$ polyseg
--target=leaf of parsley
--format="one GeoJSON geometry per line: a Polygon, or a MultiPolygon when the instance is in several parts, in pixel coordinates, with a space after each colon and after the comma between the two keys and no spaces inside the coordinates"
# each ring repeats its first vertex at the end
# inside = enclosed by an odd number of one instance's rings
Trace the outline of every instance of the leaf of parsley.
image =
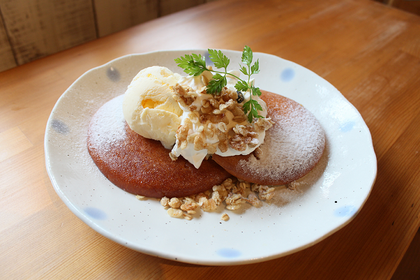
{"type": "Polygon", "coordinates": [[[250,100],[246,102],[245,102],[243,106],[244,113],[247,114],[251,109],[251,102],[249,102],[252,100],[250,100]]]}
{"type": "Polygon", "coordinates": [[[195,54],[191,54],[191,55],[186,54],[185,56],[175,59],[175,61],[179,67],[180,67],[188,74],[193,76],[197,76],[207,70],[206,66],[205,59],[203,56],[195,54]]]}
{"type": "Polygon", "coordinates": [[[249,66],[252,62],[253,58],[253,54],[251,48],[249,46],[245,46],[243,50],[241,60],[242,58],[242,62],[249,66]]]}
{"type": "Polygon", "coordinates": [[[248,85],[245,81],[241,80],[237,82],[235,86],[235,88],[239,91],[241,91],[246,92],[248,89],[248,85]]]}
{"type": "Polygon", "coordinates": [[[252,86],[251,88],[253,96],[254,95],[261,96],[262,93],[261,92],[259,88],[257,87],[252,86]]]}
{"type": "Polygon", "coordinates": [[[230,62],[230,59],[219,50],[209,49],[208,48],[209,56],[210,60],[213,62],[215,67],[218,68],[227,68],[230,62]]]}
{"type": "Polygon", "coordinates": [[[256,74],[260,73],[259,72],[259,58],[251,67],[251,75],[256,74]]]}
{"type": "Polygon", "coordinates": [[[245,76],[248,76],[248,71],[246,67],[244,66],[240,66],[240,70],[242,74],[243,73],[245,76]]]}
{"type": "Polygon", "coordinates": [[[212,94],[220,94],[220,93],[222,90],[227,84],[227,80],[226,76],[223,76],[219,74],[215,74],[208,84],[207,87],[206,92],[212,94]]]}

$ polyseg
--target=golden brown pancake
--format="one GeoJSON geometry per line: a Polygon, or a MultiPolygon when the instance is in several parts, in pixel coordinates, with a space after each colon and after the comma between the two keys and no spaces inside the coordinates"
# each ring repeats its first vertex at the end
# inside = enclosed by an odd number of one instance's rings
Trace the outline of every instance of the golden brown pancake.
{"type": "Polygon", "coordinates": [[[180,156],[177,161],[172,161],[169,156],[169,150],[165,149],[159,141],[144,138],[129,128],[124,119],[122,112],[122,95],[104,104],[96,113],[90,122],[87,140],[88,150],[93,160],[102,173],[115,185],[130,193],[159,198],[164,196],[171,197],[181,197],[199,193],[207,190],[220,183],[232,176],[212,160],[204,160],[199,170],[180,156]]]}
{"type": "Polygon", "coordinates": [[[227,171],[237,178],[250,182],[265,185],[281,185],[289,183],[298,179],[310,172],[320,159],[323,153],[325,146],[325,133],[318,121],[310,112],[297,102],[283,96],[262,90],[261,98],[266,102],[268,109],[268,115],[274,122],[274,126],[267,130],[264,142],[260,147],[263,153],[258,160],[253,154],[241,156],[222,157],[218,155],[213,155],[212,158],[227,171]]]}

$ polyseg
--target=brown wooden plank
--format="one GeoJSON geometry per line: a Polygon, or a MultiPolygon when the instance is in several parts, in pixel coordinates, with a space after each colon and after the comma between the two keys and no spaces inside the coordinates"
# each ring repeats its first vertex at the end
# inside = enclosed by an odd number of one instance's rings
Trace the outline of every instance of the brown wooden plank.
{"type": "Polygon", "coordinates": [[[0,12],[0,72],[14,67],[16,66],[16,62],[11,48],[3,22],[3,18],[0,12]]]}
{"type": "Polygon", "coordinates": [[[207,1],[204,0],[161,0],[160,3],[160,15],[164,16],[172,13],[176,12],[193,7],[198,5],[203,4],[207,1]]]}
{"type": "Polygon", "coordinates": [[[420,249],[420,229],[416,235],[401,262],[391,280],[420,279],[420,253],[419,255],[420,249]]]}
{"type": "Polygon", "coordinates": [[[94,0],[94,4],[98,29],[99,38],[141,23],[158,17],[158,7],[159,1],[139,0],[122,0],[118,1],[110,0],[94,0]]]}
{"type": "Polygon", "coordinates": [[[20,65],[48,55],[94,39],[96,38],[96,34],[92,4],[89,0],[60,1],[50,0],[5,0],[1,2],[1,8],[4,18],[5,26],[8,32],[9,38],[16,57],[17,63],[20,65]]]}

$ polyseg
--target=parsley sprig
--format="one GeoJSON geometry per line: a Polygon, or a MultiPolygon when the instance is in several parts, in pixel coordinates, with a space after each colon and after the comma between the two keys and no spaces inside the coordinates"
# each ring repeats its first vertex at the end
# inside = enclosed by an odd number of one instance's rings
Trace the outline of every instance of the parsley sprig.
{"type": "Polygon", "coordinates": [[[241,58],[242,62],[246,65],[240,65],[240,72],[247,76],[247,80],[246,81],[228,72],[227,68],[230,63],[230,59],[219,50],[208,49],[210,59],[214,64],[214,68],[223,69],[223,71],[209,69],[206,64],[205,57],[201,55],[193,54],[174,59],[178,66],[182,68],[187,75],[197,76],[201,74],[205,71],[209,71],[213,73],[213,76],[206,88],[207,93],[215,95],[219,95],[222,90],[227,84],[227,74],[237,79],[238,81],[235,86],[236,89],[241,92],[245,92],[250,91],[250,99],[242,105],[244,112],[247,116],[249,122],[252,123],[254,118],[261,118],[258,112],[263,110],[261,106],[252,96],[260,96],[261,92],[259,88],[254,86],[251,82],[251,76],[259,73],[259,59],[253,65],[253,52],[249,46],[245,46],[241,58]]]}

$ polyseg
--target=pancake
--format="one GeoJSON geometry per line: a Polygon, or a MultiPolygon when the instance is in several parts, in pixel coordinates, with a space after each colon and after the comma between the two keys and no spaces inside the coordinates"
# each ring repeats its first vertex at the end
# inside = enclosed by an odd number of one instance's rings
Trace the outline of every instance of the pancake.
{"type": "Polygon", "coordinates": [[[212,160],[204,160],[199,170],[180,156],[177,161],[172,161],[169,156],[169,150],[165,149],[159,141],[144,138],[130,129],[125,120],[122,111],[122,104],[123,96],[121,95],[104,104],[95,114],[91,120],[88,131],[87,144],[88,150],[93,160],[99,169],[113,184],[130,193],[159,198],[164,197],[182,197],[203,192],[221,183],[232,176],[212,160]]]}
{"type": "Polygon", "coordinates": [[[212,158],[229,173],[238,178],[250,182],[265,185],[281,185],[289,183],[302,177],[311,171],[319,161],[323,153],[325,146],[325,133],[317,119],[310,112],[297,102],[283,96],[262,90],[261,98],[266,102],[268,108],[268,112],[267,116],[271,118],[274,123],[273,127],[267,130],[264,142],[260,147],[262,154],[258,160],[254,154],[226,157],[222,157],[218,155],[213,155],[212,158]]]}

